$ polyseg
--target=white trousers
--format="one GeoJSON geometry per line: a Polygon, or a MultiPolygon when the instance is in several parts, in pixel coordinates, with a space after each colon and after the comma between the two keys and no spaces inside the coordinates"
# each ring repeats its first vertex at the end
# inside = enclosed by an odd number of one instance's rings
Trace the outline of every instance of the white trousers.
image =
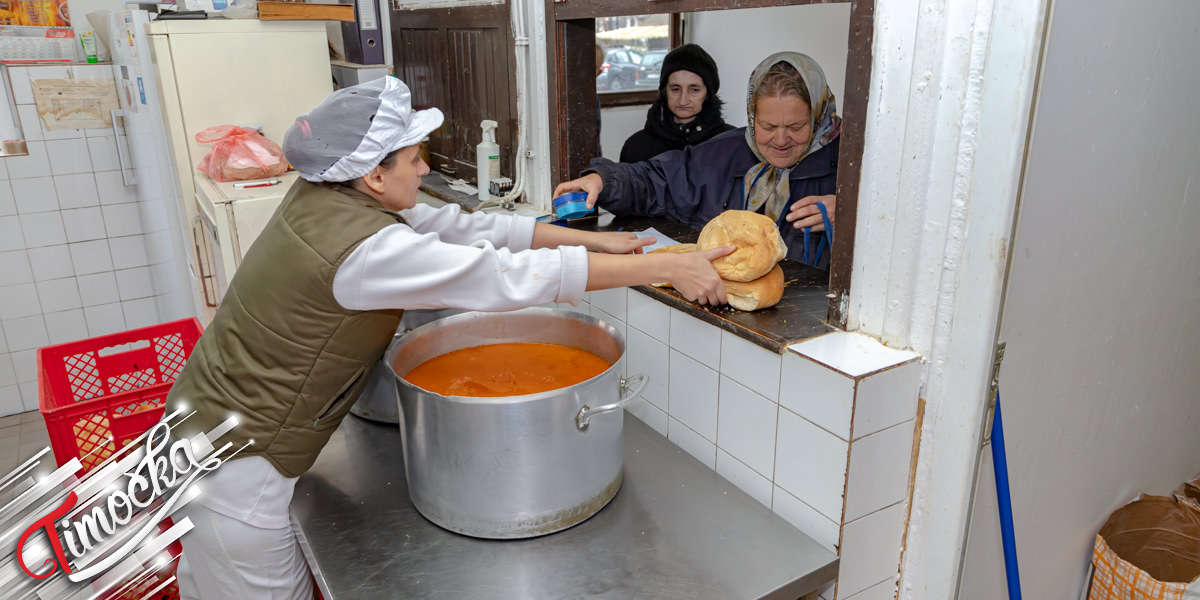
{"type": "Polygon", "coordinates": [[[213,511],[193,501],[172,516],[176,522],[187,516],[195,527],[181,538],[183,549],[177,572],[181,598],[187,600],[259,599],[264,600],[312,600],[313,586],[310,572],[294,533],[290,527],[274,529],[259,528],[213,511]]]}
{"type": "Polygon", "coordinates": [[[225,600],[229,599],[264,600],[312,600],[313,584],[308,567],[291,526],[289,516],[295,480],[283,477],[263,457],[251,456],[225,462],[200,482],[201,497],[189,503],[171,516],[177,522],[186,517],[191,519],[194,528],[182,536],[183,553],[177,572],[181,597],[187,600],[225,600]]]}

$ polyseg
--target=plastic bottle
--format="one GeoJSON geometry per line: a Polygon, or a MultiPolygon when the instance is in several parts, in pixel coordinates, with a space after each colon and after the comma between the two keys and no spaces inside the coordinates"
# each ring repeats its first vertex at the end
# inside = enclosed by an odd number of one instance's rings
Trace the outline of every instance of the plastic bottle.
{"type": "Polygon", "coordinates": [[[495,133],[498,123],[491,120],[485,120],[481,122],[482,134],[482,141],[477,146],[477,176],[478,198],[486,203],[490,198],[489,187],[490,181],[499,177],[499,146],[495,140],[495,133]]]}

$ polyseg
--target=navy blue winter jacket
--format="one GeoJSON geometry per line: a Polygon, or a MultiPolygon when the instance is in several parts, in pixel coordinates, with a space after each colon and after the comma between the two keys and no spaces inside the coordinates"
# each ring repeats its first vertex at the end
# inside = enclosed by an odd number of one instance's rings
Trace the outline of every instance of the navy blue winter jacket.
{"type": "MultiPolygon", "coordinates": [[[[603,178],[603,189],[597,201],[598,205],[619,216],[643,216],[668,218],[699,229],[724,210],[745,209],[743,180],[747,171],[759,161],[747,144],[744,126],[724,133],[696,146],[665,152],[647,161],[635,163],[615,163],[606,159],[593,159],[584,174],[596,172],[603,178]]],[[[805,196],[835,194],[839,138],[807,157],[791,170],[789,180],[790,197],[787,206],[805,196]]],[[[787,209],[778,218],[779,229],[788,247],[788,258],[804,263],[804,234],[784,219],[787,209]]],[[[811,259],[825,233],[812,231],[809,243],[811,259]]],[[[831,252],[828,246],[814,266],[827,269],[831,252]]]]}

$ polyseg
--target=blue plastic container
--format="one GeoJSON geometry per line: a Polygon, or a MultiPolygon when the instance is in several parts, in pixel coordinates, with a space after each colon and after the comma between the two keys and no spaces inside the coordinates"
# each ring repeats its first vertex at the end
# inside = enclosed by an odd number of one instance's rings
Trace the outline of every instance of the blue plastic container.
{"type": "Polygon", "coordinates": [[[584,217],[593,211],[586,206],[587,193],[583,192],[573,192],[558,196],[553,199],[553,206],[556,216],[560,219],[576,219],[584,217]]]}

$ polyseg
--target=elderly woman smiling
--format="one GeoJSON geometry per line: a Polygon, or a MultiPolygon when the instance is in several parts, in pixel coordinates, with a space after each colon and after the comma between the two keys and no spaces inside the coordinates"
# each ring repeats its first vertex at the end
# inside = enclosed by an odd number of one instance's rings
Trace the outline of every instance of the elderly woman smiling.
{"type": "Polygon", "coordinates": [[[836,115],[836,103],[820,66],[807,55],[783,51],[765,58],[751,74],[748,92],[748,127],[723,133],[702,144],[668,152],[639,163],[618,163],[596,158],[580,178],[559,184],[554,195],[577,190],[587,192],[589,206],[597,204],[619,216],[637,215],[668,218],[699,228],[724,210],[739,209],[761,212],[775,220],[788,246],[788,257],[827,270],[835,207],[834,198],[841,119],[836,115]]]}

